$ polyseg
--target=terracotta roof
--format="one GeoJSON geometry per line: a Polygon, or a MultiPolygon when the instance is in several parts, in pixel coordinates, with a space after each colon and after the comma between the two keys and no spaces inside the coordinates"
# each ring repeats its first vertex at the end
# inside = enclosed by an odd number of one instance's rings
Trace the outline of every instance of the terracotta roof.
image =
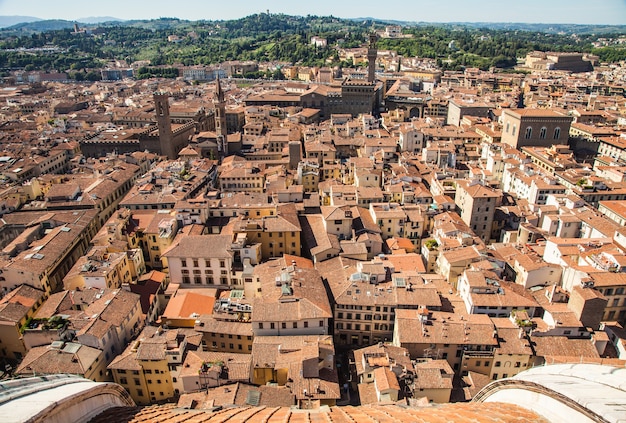
{"type": "Polygon", "coordinates": [[[254,274],[258,277],[262,287],[262,296],[254,299],[252,321],[270,322],[287,321],[306,319],[328,318],[332,317],[332,312],[327,294],[320,273],[315,269],[301,267],[296,260],[295,267],[287,265],[287,255],[285,259],[273,260],[255,267],[254,274]],[[281,288],[276,286],[276,277],[284,277],[290,279],[291,294],[289,298],[295,301],[280,301],[283,296],[281,288]]]}
{"type": "Polygon", "coordinates": [[[369,367],[388,366],[390,359],[396,365],[407,369],[407,371],[414,372],[414,368],[407,350],[405,348],[393,346],[389,344],[375,345],[355,350],[354,352],[356,373],[360,375],[366,371],[364,357],[367,357],[367,363],[369,367]],[[379,358],[385,359],[379,362],[379,358]]]}
{"type": "Polygon", "coordinates": [[[508,109],[504,112],[514,115],[522,116],[527,117],[557,117],[565,118],[569,117],[562,114],[552,110],[546,109],[508,109]]]}
{"type": "Polygon", "coordinates": [[[491,345],[496,346],[498,343],[494,333],[495,326],[487,315],[470,314],[466,317],[458,314],[445,312],[429,312],[428,324],[421,324],[419,317],[420,310],[414,310],[396,309],[396,328],[398,341],[403,345],[412,344],[427,344],[434,343],[468,345],[491,345]]]}
{"type": "Polygon", "coordinates": [[[26,316],[26,315],[43,296],[43,292],[27,285],[21,285],[12,291],[0,300],[0,320],[3,320],[13,322],[17,322],[26,316]]]}
{"type": "Polygon", "coordinates": [[[322,216],[318,215],[306,215],[301,218],[302,233],[305,244],[308,248],[312,256],[319,254],[324,255],[323,253],[329,250],[334,249],[338,251],[340,247],[339,241],[337,236],[326,232],[322,216]]]}
{"type": "Polygon", "coordinates": [[[254,368],[271,369],[287,371],[287,377],[291,379],[290,389],[299,400],[312,398],[304,394],[307,392],[312,395],[314,399],[339,399],[341,395],[338,382],[338,375],[333,363],[328,359],[333,357],[335,352],[331,337],[326,335],[320,336],[309,335],[307,336],[258,336],[254,338],[251,364],[254,368]],[[324,362],[323,368],[319,365],[324,362]]]}
{"type": "Polygon", "coordinates": [[[473,371],[469,371],[467,376],[462,377],[462,381],[464,385],[463,390],[463,397],[456,399],[459,400],[464,400],[468,401],[472,399],[477,393],[491,382],[489,375],[484,375],[473,371]]]}
{"type": "Polygon", "coordinates": [[[172,348],[178,348],[183,339],[187,341],[188,348],[191,349],[199,344],[203,335],[196,332],[192,329],[174,329],[164,330],[160,327],[146,326],[138,336],[136,341],[131,342],[121,354],[114,358],[108,368],[113,369],[137,370],[141,369],[141,360],[165,360],[167,351],[172,348]]]}
{"type": "Polygon", "coordinates": [[[101,350],[80,344],[70,343],[65,343],[62,348],[54,348],[50,345],[35,347],[28,352],[20,364],[16,371],[17,374],[50,374],[67,373],[71,374],[86,375],[98,359],[103,359],[104,354],[101,350]]]}
{"type": "Polygon", "coordinates": [[[454,422],[471,421],[485,423],[495,423],[520,421],[527,422],[546,422],[548,421],[530,410],[515,405],[495,402],[491,403],[467,403],[449,404],[414,408],[394,405],[380,405],[333,407],[315,410],[301,410],[284,407],[234,407],[215,410],[192,410],[179,408],[172,404],[158,406],[117,408],[108,409],[91,421],[95,423],[117,421],[138,422],[147,421],[164,423],[186,421],[209,421],[217,423],[230,421],[249,422],[263,421],[268,423],[281,422],[296,422],[313,421],[321,423],[371,422],[454,422]]]}
{"type": "Polygon", "coordinates": [[[563,359],[568,357],[575,362],[579,362],[583,360],[600,358],[598,352],[590,339],[570,339],[564,336],[531,336],[531,345],[537,357],[542,357],[547,361],[550,359],[561,358],[561,361],[568,361],[563,359]]]}
{"type": "Polygon", "coordinates": [[[416,364],[415,369],[416,376],[415,381],[415,389],[448,389],[452,390],[453,386],[453,381],[454,371],[446,360],[431,360],[429,361],[421,362],[416,364]]]}
{"type": "Polygon", "coordinates": [[[530,356],[534,354],[526,337],[520,337],[520,329],[508,318],[491,318],[497,329],[497,333],[499,344],[494,351],[498,354],[509,354],[526,355],[530,356]]]}
{"type": "Polygon", "coordinates": [[[248,381],[250,377],[250,368],[252,357],[250,354],[245,354],[218,352],[189,351],[180,370],[180,377],[198,377],[198,373],[203,363],[212,363],[221,362],[226,364],[228,368],[227,375],[229,377],[221,382],[226,383],[237,381],[248,381]]]}
{"type": "Polygon", "coordinates": [[[388,369],[383,367],[379,367],[374,370],[374,375],[375,383],[379,391],[390,390],[395,390],[399,391],[400,387],[396,375],[388,369]]]}
{"type": "Polygon", "coordinates": [[[296,404],[294,395],[290,392],[289,388],[282,386],[257,386],[239,382],[237,383],[224,385],[209,389],[205,392],[198,392],[181,395],[177,406],[181,408],[201,410],[221,406],[230,406],[235,405],[245,407],[250,405],[251,398],[254,398],[254,394],[258,395],[258,406],[271,407],[290,407],[296,404]]]}
{"type": "Polygon", "coordinates": [[[191,292],[179,291],[176,296],[169,301],[161,319],[166,320],[169,318],[190,318],[194,313],[198,315],[205,314],[212,314],[215,301],[215,297],[211,295],[207,292],[208,295],[204,295],[196,292],[191,292]]]}
{"type": "Polygon", "coordinates": [[[232,240],[231,235],[218,235],[212,234],[210,235],[193,235],[181,237],[177,245],[171,247],[168,251],[163,254],[164,257],[197,258],[232,258],[231,254],[229,250],[232,240]]]}

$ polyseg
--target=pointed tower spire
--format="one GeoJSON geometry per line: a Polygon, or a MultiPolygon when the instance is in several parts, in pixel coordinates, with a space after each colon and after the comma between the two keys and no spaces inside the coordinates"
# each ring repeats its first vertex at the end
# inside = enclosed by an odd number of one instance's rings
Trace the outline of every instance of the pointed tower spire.
{"type": "Polygon", "coordinates": [[[227,129],[226,114],[226,108],[225,95],[221,87],[219,75],[216,78],[216,85],[214,101],[215,107],[215,129],[218,141],[218,151],[222,157],[228,155],[227,129]]]}
{"type": "Polygon", "coordinates": [[[221,87],[220,79],[219,74],[216,77],[216,88],[215,95],[218,102],[224,102],[224,93],[221,87]]]}

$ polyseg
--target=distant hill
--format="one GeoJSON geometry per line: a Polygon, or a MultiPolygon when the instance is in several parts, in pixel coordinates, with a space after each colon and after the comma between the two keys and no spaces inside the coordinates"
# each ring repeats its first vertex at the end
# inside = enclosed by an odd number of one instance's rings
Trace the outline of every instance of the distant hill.
{"type": "MultiPolygon", "coordinates": [[[[384,22],[361,18],[357,20],[348,20],[330,16],[293,16],[282,14],[259,13],[235,20],[219,21],[192,21],[168,17],[150,20],[136,20],[90,23],[66,20],[51,20],[17,24],[0,30],[0,69],[56,69],[62,71],[70,70],[81,80],[99,76],[96,71],[113,58],[123,58],[129,62],[148,61],[154,66],[213,64],[231,60],[266,62],[285,62],[307,66],[351,66],[340,59],[337,48],[353,48],[362,46],[369,33],[380,30],[391,23],[402,25],[405,33],[413,36],[399,39],[382,38],[377,42],[380,50],[393,50],[405,57],[420,57],[434,59],[443,70],[461,70],[467,67],[510,69],[530,51],[578,51],[598,55],[600,62],[612,63],[626,60],[626,49],[619,45],[596,48],[594,42],[610,30],[626,33],[626,25],[527,24],[523,23],[437,23],[388,21],[384,22]],[[66,51],[57,55],[43,54],[21,54],[13,49],[35,49],[53,44],[66,51]],[[308,42],[313,34],[327,38],[327,46],[319,48],[308,42]],[[88,29],[83,36],[76,36],[72,30],[74,25],[88,29]],[[185,41],[181,43],[167,43],[168,35],[176,35],[185,41]],[[31,36],[46,31],[46,36],[31,36]]],[[[83,19],[86,21],[116,18],[98,17],[83,19]]],[[[268,76],[266,72],[257,72],[253,77],[268,76]]]]}
{"type": "Polygon", "coordinates": [[[102,17],[89,17],[81,18],[77,19],[78,22],[86,24],[93,24],[109,22],[125,22],[123,21],[125,20],[114,17],[109,16],[106,16],[102,17]]]}
{"type": "Polygon", "coordinates": [[[82,18],[76,21],[62,20],[41,20],[29,22],[21,22],[10,26],[0,27],[4,36],[13,36],[50,31],[66,29],[72,29],[76,22],[82,27],[87,26],[88,28],[116,26],[143,28],[153,30],[174,29],[182,27],[187,27],[193,22],[176,18],[163,18],[147,20],[122,20],[118,18],[108,17],[92,17],[82,18]]]}
{"type": "Polygon", "coordinates": [[[537,32],[552,34],[598,34],[623,33],[626,29],[626,25],[597,25],[554,23],[533,23],[479,22],[459,22],[455,23],[440,24],[444,26],[453,26],[475,28],[485,28],[499,30],[509,30],[537,32]]]}
{"type": "Polygon", "coordinates": [[[6,31],[32,32],[40,32],[70,28],[73,28],[75,21],[59,20],[40,20],[35,22],[27,22],[21,23],[5,28],[6,31]]]}
{"type": "Polygon", "coordinates": [[[124,21],[121,25],[130,27],[141,28],[152,30],[164,30],[188,27],[191,24],[198,21],[192,21],[184,20],[176,18],[158,18],[160,19],[144,20],[132,20],[124,21]]]}
{"type": "Polygon", "coordinates": [[[0,16],[0,28],[8,27],[22,23],[41,21],[42,19],[36,17],[28,16],[0,16]]]}
{"type": "Polygon", "coordinates": [[[416,24],[415,22],[395,20],[391,19],[385,19],[370,17],[357,17],[355,18],[345,18],[346,20],[361,23],[365,23],[370,24],[374,23],[392,25],[407,26],[416,24]]]}
{"type": "MultiPolygon", "coordinates": [[[[371,17],[359,17],[346,19],[361,25],[396,25],[412,27],[433,26],[461,29],[466,28],[481,28],[510,31],[534,31],[551,34],[601,34],[622,33],[626,32],[626,25],[592,25],[557,23],[491,22],[417,22],[375,18],[371,17]]],[[[91,25],[104,24],[105,26],[118,25],[144,28],[154,30],[181,28],[200,21],[191,21],[170,17],[164,17],[157,19],[133,20],[124,20],[110,16],[86,17],[74,21],[60,20],[43,20],[39,18],[30,16],[0,16],[0,27],[3,31],[16,32],[12,35],[28,33],[35,33],[68,28],[72,28],[76,21],[84,25],[91,25]]],[[[252,15],[237,20],[233,20],[228,22],[245,22],[251,20],[257,20],[259,15],[252,15]]],[[[300,20],[304,17],[290,16],[291,20],[300,20]]],[[[325,17],[316,17],[323,20],[325,17]]],[[[288,16],[283,14],[283,18],[288,16]]]]}
{"type": "Polygon", "coordinates": [[[626,31],[626,25],[603,25],[581,24],[551,23],[498,22],[426,22],[422,21],[418,22],[380,19],[369,17],[361,17],[357,18],[349,18],[349,20],[362,23],[365,22],[369,24],[375,23],[405,26],[433,26],[462,29],[465,28],[482,28],[498,30],[526,31],[559,34],[599,34],[622,33],[626,31]]]}

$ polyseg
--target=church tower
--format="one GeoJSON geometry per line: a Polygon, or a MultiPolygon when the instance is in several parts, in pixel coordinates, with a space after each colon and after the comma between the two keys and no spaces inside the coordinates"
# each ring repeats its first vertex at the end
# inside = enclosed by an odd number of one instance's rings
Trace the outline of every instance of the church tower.
{"type": "Polygon", "coordinates": [[[160,154],[167,156],[170,159],[175,159],[177,152],[173,142],[173,134],[171,124],[169,109],[169,96],[168,94],[156,92],[153,96],[155,107],[156,118],[158,127],[160,154]]]}
{"type": "Polygon", "coordinates": [[[377,46],[376,48],[377,34],[369,34],[369,41],[367,53],[368,63],[368,76],[367,80],[370,84],[375,82],[375,73],[377,54],[377,46]]]}
{"type": "Polygon", "coordinates": [[[227,129],[226,114],[224,93],[222,90],[219,75],[216,80],[216,86],[214,102],[215,106],[215,125],[218,144],[219,155],[224,156],[228,155],[227,129]]]}

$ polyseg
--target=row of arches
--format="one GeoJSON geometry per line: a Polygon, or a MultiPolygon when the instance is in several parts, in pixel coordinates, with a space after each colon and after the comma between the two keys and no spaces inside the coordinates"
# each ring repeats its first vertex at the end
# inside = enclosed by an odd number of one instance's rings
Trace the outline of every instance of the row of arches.
{"type": "MultiPolygon", "coordinates": [[[[525,139],[531,139],[532,137],[533,128],[530,126],[528,126],[525,131],[525,139]]],[[[543,126],[540,130],[539,135],[539,139],[546,139],[547,133],[547,128],[543,126]]],[[[558,139],[560,138],[561,128],[557,126],[554,130],[553,135],[553,139],[558,139]]]]}

